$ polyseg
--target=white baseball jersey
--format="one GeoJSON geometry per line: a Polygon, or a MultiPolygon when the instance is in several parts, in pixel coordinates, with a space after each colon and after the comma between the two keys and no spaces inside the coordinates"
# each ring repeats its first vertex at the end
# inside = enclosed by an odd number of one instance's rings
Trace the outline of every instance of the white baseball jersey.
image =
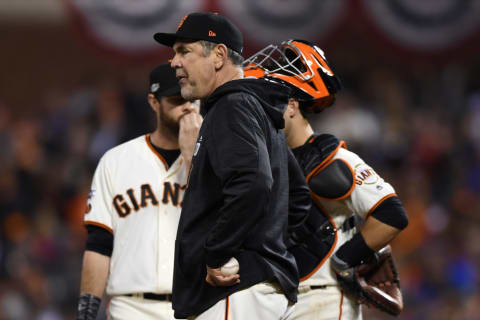
{"type": "MultiPolygon", "coordinates": [[[[367,218],[374,210],[378,206],[386,199],[392,196],[396,196],[395,192],[392,186],[386,182],[368,165],[357,155],[344,148],[339,148],[332,161],[338,159],[346,163],[351,170],[355,181],[353,187],[348,194],[340,199],[333,200],[316,198],[316,203],[320,205],[333,221],[336,227],[340,228],[346,220],[355,213],[359,215],[363,218],[367,218]]],[[[329,259],[309,278],[305,280],[302,284],[311,285],[334,285],[337,283],[335,275],[330,266],[330,260],[329,259]]],[[[353,237],[356,230],[355,228],[345,232],[340,229],[337,233],[337,240],[332,254],[344,243],[353,237]]]]}
{"type": "Polygon", "coordinates": [[[151,144],[147,134],[120,145],[108,151],[101,159],[94,175],[89,201],[89,212],[84,216],[85,223],[102,227],[114,235],[113,251],[110,262],[110,271],[106,291],[110,295],[115,295],[145,292],[164,293],[172,293],[174,246],[184,193],[187,182],[187,173],[181,155],[169,168],[162,156],[158,154],[151,144]]]}
{"type": "MultiPolygon", "coordinates": [[[[351,189],[343,196],[337,199],[330,200],[325,198],[315,197],[315,201],[323,210],[333,222],[335,227],[339,229],[336,233],[336,240],[331,255],[357,232],[356,227],[346,232],[341,231],[342,224],[355,213],[365,218],[380,204],[386,199],[395,195],[394,189],[387,183],[369,166],[357,155],[340,146],[330,161],[341,160],[351,169],[354,179],[354,183],[351,189]]],[[[298,301],[292,313],[287,320],[331,320],[344,319],[359,320],[363,319],[360,305],[346,296],[339,287],[335,275],[330,266],[330,259],[327,259],[314,274],[300,283],[298,301]],[[311,286],[322,286],[322,288],[312,289],[311,286]]],[[[341,146],[345,146],[342,141],[341,146]]]]}

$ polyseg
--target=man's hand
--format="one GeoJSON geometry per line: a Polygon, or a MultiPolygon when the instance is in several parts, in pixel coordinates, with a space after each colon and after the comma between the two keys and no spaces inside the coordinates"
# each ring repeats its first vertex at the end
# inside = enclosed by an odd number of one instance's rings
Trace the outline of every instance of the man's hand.
{"type": "Polygon", "coordinates": [[[227,276],[223,275],[219,268],[211,268],[207,266],[207,271],[206,282],[215,287],[216,286],[232,286],[236,284],[240,283],[240,277],[239,273],[231,275],[227,276]]]}
{"type": "Polygon", "coordinates": [[[183,115],[179,121],[180,128],[179,133],[179,144],[182,156],[187,165],[187,169],[189,169],[193,155],[194,150],[199,130],[203,121],[202,117],[198,112],[193,111],[183,115]]]}

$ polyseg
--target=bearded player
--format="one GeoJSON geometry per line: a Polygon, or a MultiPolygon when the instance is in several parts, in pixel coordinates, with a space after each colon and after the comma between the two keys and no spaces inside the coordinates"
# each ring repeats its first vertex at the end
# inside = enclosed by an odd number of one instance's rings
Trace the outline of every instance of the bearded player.
{"type": "MultiPolygon", "coordinates": [[[[356,154],[348,150],[345,142],[330,134],[320,134],[313,131],[307,116],[319,112],[333,104],[335,94],[341,87],[340,82],[329,66],[322,50],[313,44],[300,40],[284,41],[280,46],[270,45],[245,61],[244,67],[245,75],[281,83],[293,90],[284,116],[287,141],[302,169],[310,188],[314,202],[308,219],[303,228],[295,232],[293,240],[297,244],[290,247],[296,258],[301,278],[298,300],[290,319],[320,320],[335,319],[363,319],[358,298],[344,294],[349,288],[357,289],[355,268],[374,257],[376,252],[391,242],[399,232],[407,226],[408,220],[404,207],[390,184],[386,182],[356,154]],[[360,220],[364,225],[359,227],[360,220]]],[[[400,296],[394,307],[398,313],[403,306],[400,296]]]]}
{"type": "Polygon", "coordinates": [[[147,102],[156,114],[157,126],[154,132],[136,138],[107,151],[100,161],[94,176],[84,220],[88,233],[83,265],[77,320],[95,319],[105,290],[111,298],[109,309],[110,319],[154,319],[159,320],[174,319],[171,303],[173,268],[174,243],[182,205],[182,201],[195,142],[202,120],[198,112],[198,104],[185,101],[180,95],[180,90],[175,73],[168,62],[154,69],[150,75],[150,91],[147,102]]]}

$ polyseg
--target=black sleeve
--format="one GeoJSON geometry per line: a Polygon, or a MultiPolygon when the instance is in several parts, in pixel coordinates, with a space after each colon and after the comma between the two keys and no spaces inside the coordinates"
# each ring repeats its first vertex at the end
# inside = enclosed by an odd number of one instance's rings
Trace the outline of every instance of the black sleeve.
{"type": "Polygon", "coordinates": [[[114,237],[110,232],[103,228],[93,225],[86,225],[88,236],[86,243],[86,250],[93,251],[109,257],[111,257],[113,250],[113,241],[114,237]]]}
{"type": "Polygon", "coordinates": [[[408,217],[402,203],[398,197],[394,196],[387,199],[380,204],[371,214],[371,216],[384,223],[400,230],[404,229],[408,224],[408,217]]]}
{"type": "Polygon", "coordinates": [[[207,238],[205,246],[206,254],[206,263],[211,267],[216,267],[221,265],[237,252],[247,236],[261,218],[264,209],[269,200],[269,196],[273,183],[268,149],[267,148],[265,135],[257,119],[253,114],[253,110],[257,109],[256,102],[252,100],[240,100],[228,99],[229,107],[221,105],[217,106],[215,115],[217,119],[209,129],[213,133],[208,136],[213,137],[214,143],[207,145],[209,157],[215,173],[223,185],[223,203],[220,209],[221,215],[212,227],[207,238]]]}
{"type": "Polygon", "coordinates": [[[346,242],[339,248],[335,254],[338,258],[347,263],[349,267],[353,267],[358,265],[366,261],[371,257],[372,257],[375,251],[368,247],[361,233],[357,232],[353,237],[353,238],[346,242]]]}
{"type": "Polygon", "coordinates": [[[288,149],[288,159],[289,181],[289,232],[291,232],[304,223],[308,216],[311,205],[311,195],[302,170],[295,158],[292,152],[288,149]]]}

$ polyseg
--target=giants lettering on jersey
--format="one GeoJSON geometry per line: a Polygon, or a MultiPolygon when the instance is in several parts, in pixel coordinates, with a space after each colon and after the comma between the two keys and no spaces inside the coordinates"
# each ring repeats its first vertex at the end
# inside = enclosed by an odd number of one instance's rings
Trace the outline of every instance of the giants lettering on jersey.
{"type": "MultiPolygon", "coordinates": [[[[118,215],[122,218],[126,217],[133,211],[131,210],[137,211],[141,208],[145,208],[149,205],[157,206],[159,204],[159,200],[151,188],[150,184],[142,184],[137,192],[132,188],[126,190],[125,195],[117,194],[113,199],[113,205],[118,215]]],[[[166,205],[170,203],[174,206],[182,206],[183,193],[181,198],[179,194],[186,189],[186,185],[181,186],[180,184],[176,183],[172,184],[169,182],[164,182],[163,194],[161,198],[162,203],[166,205]]]]}
{"type": "Polygon", "coordinates": [[[379,178],[375,171],[372,168],[365,164],[360,164],[355,167],[355,183],[358,185],[362,185],[363,183],[368,184],[375,184],[378,180],[379,178]]]}

